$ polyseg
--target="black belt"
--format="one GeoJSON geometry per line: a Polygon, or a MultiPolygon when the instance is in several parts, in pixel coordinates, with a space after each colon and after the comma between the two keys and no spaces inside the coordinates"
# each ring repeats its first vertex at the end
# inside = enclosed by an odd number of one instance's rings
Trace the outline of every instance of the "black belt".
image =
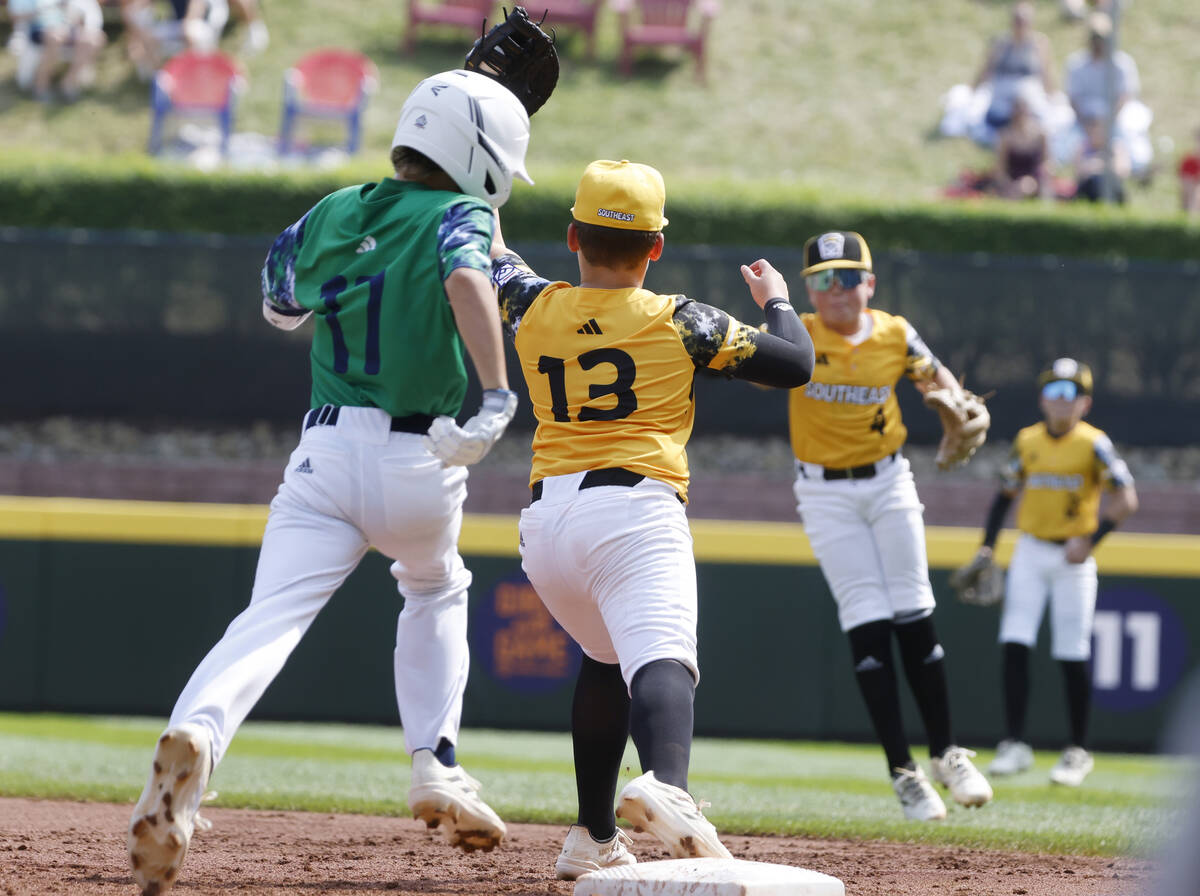
{"type": "MultiPolygon", "coordinates": [[[[876,463],[869,463],[863,465],[845,468],[824,468],[823,477],[826,481],[848,479],[863,479],[875,477],[877,470],[876,463]]],[[[899,452],[895,452],[882,460],[895,457],[899,452]]]]}
{"type": "MultiPolygon", "coordinates": [[[[400,417],[391,417],[390,430],[396,432],[423,434],[427,432],[435,418],[430,415],[417,414],[400,417]]],[[[310,410],[305,417],[304,426],[305,430],[318,425],[335,425],[338,421],[340,410],[339,406],[327,404],[310,410]]]]}
{"type": "MultiPolygon", "coordinates": [[[[644,475],[622,468],[606,468],[586,472],[580,484],[579,489],[591,488],[605,486],[620,486],[631,487],[636,485],[645,479],[644,475]]],[[[539,480],[531,485],[531,503],[541,499],[543,492],[543,481],[539,480]]]]}

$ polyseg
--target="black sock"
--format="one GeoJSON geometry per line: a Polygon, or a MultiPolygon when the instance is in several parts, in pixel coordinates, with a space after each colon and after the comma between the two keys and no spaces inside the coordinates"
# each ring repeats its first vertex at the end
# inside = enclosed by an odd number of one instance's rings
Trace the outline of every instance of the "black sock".
{"type": "Polygon", "coordinates": [[[938,640],[931,614],[922,618],[894,626],[900,653],[907,680],[920,712],[927,735],[931,756],[941,757],[946,748],[954,743],[951,726],[948,691],[945,669],[944,651],[938,640]]]}
{"type": "Polygon", "coordinates": [[[910,766],[912,759],[900,712],[899,695],[891,644],[892,622],[883,620],[855,627],[846,633],[850,644],[856,679],[878,739],[885,753],[889,774],[894,774],[895,769],[910,766]]]}
{"type": "Polygon", "coordinates": [[[629,696],[619,665],[600,663],[584,655],[574,693],[571,722],[578,805],[578,823],[586,827],[595,839],[604,840],[611,838],[616,828],[614,805],[620,765],[629,731],[629,696]]]}
{"type": "Polygon", "coordinates": [[[435,756],[441,764],[447,767],[454,767],[456,764],[455,745],[447,739],[442,737],[437,746],[433,751],[435,756]]]}
{"type": "Polygon", "coordinates": [[[1086,748],[1086,742],[1091,696],[1091,685],[1087,661],[1060,661],[1064,679],[1070,729],[1071,745],[1086,748]]]}
{"type": "Polygon", "coordinates": [[[1031,650],[1025,645],[1006,641],[1003,645],[1003,678],[1006,732],[1007,739],[1023,741],[1030,686],[1029,669],[1031,650]]]}
{"type": "Polygon", "coordinates": [[[693,709],[695,682],[690,671],[676,660],[656,660],[639,669],[631,682],[630,732],[638,753],[643,772],[653,771],[657,780],[687,790],[694,717],[693,709]]]}

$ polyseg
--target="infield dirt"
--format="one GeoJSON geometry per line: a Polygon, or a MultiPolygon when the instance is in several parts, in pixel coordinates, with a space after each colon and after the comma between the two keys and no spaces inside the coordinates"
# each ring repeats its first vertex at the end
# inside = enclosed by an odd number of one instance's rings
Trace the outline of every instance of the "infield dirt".
{"type": "MultiPolygon", "coordinates": [[[[570,896],[575,884],[555,880],[552,868],[566,830],[560,826],[513,824],[504,845],[491,853],[461,854],[415,820],[361,815],[212,809],[202,813],[214,823],[211,831],[197,833],[175,892],[183,896],[217,896],[221,894],[346,894],[384,892],[410,896],[494,896],[570,896]]],[[[736,858],[804,867],[841,878],[849,896],[1138,896],[1150,877],[1151,865],[1142,859],[1017,853],[876,841],[845,841],[802,838],[730,836],[723,838],[736,858]]],[[[132,805],[0,798],[0,895],[19,896],[50,894],[76,896],[127,896],[136,892],[126,862],[124,832],[132,805]]],[[[668,857],[648,835],[634,835],[636,855],[644,861],[668,857]]]]}

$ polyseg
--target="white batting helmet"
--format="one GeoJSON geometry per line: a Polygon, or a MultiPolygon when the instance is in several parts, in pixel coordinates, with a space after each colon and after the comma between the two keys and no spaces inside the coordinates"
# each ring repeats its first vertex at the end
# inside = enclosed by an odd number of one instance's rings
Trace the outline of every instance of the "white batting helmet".
{"type": "Polygon", "coordinates": [[[426,156],[442,168],[464,193],[475,196],[498,208],[506,202],[511,193],[514,177],[534,184],[524,167],[530,132],[529,117],[515,95],[497,81],[476,72],[452,70],[425,79],[413,90],[403,106],[391,147],[410,147],[426,156]]]}

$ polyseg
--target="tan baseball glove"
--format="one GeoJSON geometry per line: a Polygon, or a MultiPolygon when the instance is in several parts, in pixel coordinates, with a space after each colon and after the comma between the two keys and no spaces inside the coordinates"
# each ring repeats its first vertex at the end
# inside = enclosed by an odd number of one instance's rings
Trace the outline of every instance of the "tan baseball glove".
{"type": "Polygon", "coordinates": [[[1004,571],[996,566],[991,555],[986,553],[977,553],[971,562],[953,571],[949,578],[949,584],[955,591],[959,600],[967,604],[981,606],[991,606],[1001,602],[1004,592],[1004,571]]]}
{"type": "Polygon", "coordinates": [[[983,398],[959,386],[932,389],[924,395],[924,404],[938,412],[944,432],[936,454],[936,462],[939,469],[944,471],[967,463],[976,450],[984,444],[990,423],[990,417],[983,398]]]}

